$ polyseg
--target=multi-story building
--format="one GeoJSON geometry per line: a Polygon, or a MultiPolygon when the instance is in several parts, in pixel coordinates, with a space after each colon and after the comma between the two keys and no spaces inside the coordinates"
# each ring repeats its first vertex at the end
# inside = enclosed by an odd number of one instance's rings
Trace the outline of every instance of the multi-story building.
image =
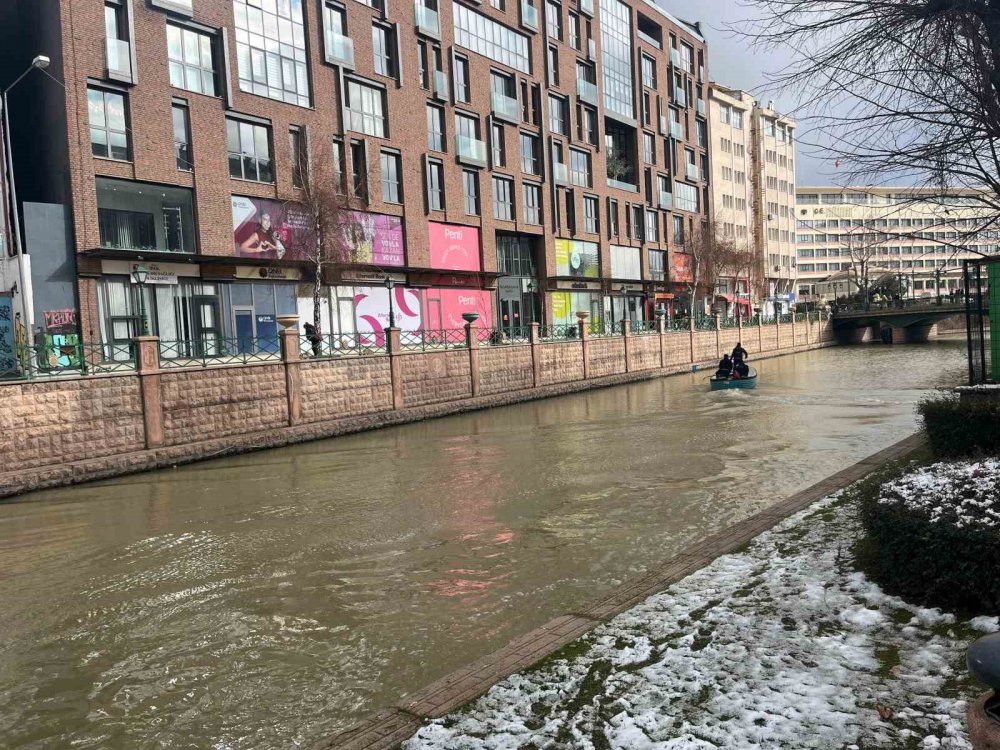
{"type": "Polygon", "coordinates": [[[391,292],[397,325],[405,330],[458,328],[463,312],[479,312],[482,325],[517,326],[536,320],[567,324],[583,309],[596,318],[645,318],[684,288],[691,264],[677,248],[684,235],[708,217],[707,51],[698,26],[682,22],[646,0],[489,0],[417,0],[411,7],[370,0],[16,0],[17,23],[5,29],[7,52],[16,59],[45,51],[63,88],[46,79],[22,88],[13,108],[28,252],[44,252],[72,275],[72,284],[45,288],[49,280],[35,277],[37,317],[79,303],[79,333],[88,341],[125,342],[147,325],[164,340],[201,341],[270,339],[278,314],[312,315],[310,264],[302,247],[301,180],[328,180],[344,194],[343,214],[354,218],[349,262],[326,271],[322,331],[377,333],[388,323],[391,292]],[[148,273],[144,285],[131,273],[140,263],[148,273]]]}
{"type": "Polygon", "coordinates": [[[961,287],[962,259],[997,253],[1000,234],[996,228],[982,228],[991,215],[965,190],[945,195],[935,189],[894,187],[802,187],[797,190],[796,216],[797,222],[798,292],[803,299],[827,300],[853,293],[861,286],[890,286],[895,292],[913,296],[933,296],[961,287]]]}
{"type": "Polygon", "coordinates": [[[728,304],[730,313],[739,302],[758,304],[769,314],[776,309],[785,310],[794,299],[795,259],[794,250],[795,140],[795,122],[775,110],[772,102],[764,106],[746,92],[712,82],[710,87],[713,217],[717,231],[754,251],[758,261],[751,278],[721,279],[718,302],[728,304]]]}

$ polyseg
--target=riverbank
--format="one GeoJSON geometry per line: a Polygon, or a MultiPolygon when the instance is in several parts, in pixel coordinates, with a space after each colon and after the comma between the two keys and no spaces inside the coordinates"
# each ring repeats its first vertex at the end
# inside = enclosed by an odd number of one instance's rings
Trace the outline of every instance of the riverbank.
{"type": "Polygon", "coordinates": [[[354,728],[315,745],[315,750],[394,750],[417,732],[425,722],[440,720],[482,695],[499,682],[550,657],[602,624],[712,564],[720,557],[739,550],[760,535],[821,500],[827,498],[892,461],[906,460],[924,447],[924,437],[918,433],[876,453],[792,496],[683,550],[677,555],[637,579],[627,582],[594,602],[554,619],[483,658],[438,680],[354,728]]]}
{"type": "Polygon", "coordinates": [[[711,367],[740,340],[755,361],[834,345],[830,320],[794,320],[790,322],[709,330],[624,332],[622,336],[580,338],[556,341],[540,340],[535,326],[530,343],[496,346],[460,345],[444,351],[425,351],[299,360],[296,338],[285,350],[295,353],[278,361],[164,370],[153,341],[145,341],[137,372],[18,383],[0,383],[0,499],[35,490],[81,483],[224,456],[305,442],[445,416],[688,372],[695,366],[711,367]]]}

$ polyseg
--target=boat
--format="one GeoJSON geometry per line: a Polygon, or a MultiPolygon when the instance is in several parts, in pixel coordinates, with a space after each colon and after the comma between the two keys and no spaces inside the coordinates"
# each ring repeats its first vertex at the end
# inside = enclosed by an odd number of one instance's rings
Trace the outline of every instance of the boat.
{"type": "Polygon", "coordinates": [[[758,374],[755,368],[750,367],[748,376],[743,378],[721,377],[713,375],[710,379],[710,386],[711,390],[735,389],[751,389],[756,387],[758,374]]]}

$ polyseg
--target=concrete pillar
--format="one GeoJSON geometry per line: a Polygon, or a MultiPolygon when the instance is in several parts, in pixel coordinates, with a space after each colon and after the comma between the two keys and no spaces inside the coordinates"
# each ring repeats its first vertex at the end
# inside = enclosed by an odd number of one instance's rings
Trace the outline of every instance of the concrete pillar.
{"type": "Polygon", "coordinates": [[[695,355],[696,351],[695,340],[696,330],[694,317],[692,316],[689,320],[689,350],[690,356],[689,360],[692,364],[696,362],[695,355]]]}
{"type": "Polygon", "coordinates": [[[757,319],[758,324],[757,328],[758,342],[758,351],[761,352],[763,351],[763,336],[762,338],[763,322],[762,315],[758,314],[757,319]]]}
{"type": "Polygon", "coordinates": [[[393,405],[394,410],[403,408],[404,403],[403,382],[401,370],[401,354],[400,331],[399,327],[385,328],[387,349],[390,360],[390,369],[393,405]]]}
{"type": "Polygon", "coordinates": [[[532,322],[530,326],[530,338],[533,372],[533,387],[539,387],[541,383],[540,333],[540,324],[537,322],[532,322]]]}
{"type": "Polygon", "coordinates": [[[479,350],[478,327],[473,323],[466,323],[465,327],[466,333],[466,343],[469,353],[471,385],[472,396],[476,398],[479,394],[481,385],[479,362],[479,350]]]}
{"type": "Polygon", "coordinates": [[[280,330],[280,338],[281,352],[285,373],[287,412],[287,419],[289,426],[297,425],[301,420],[301,378],[300,363],[301,357],[299,343],[299,331],[297,327],[290,327],[280,330]]]}
{"type": "MultiPolygon", "coordinates": [[[[796,345],[796,314],[793,312],[791,315],[791,320],[792,342],[792,348],[794,349],[796,345]]],[[[780,346],[780,340],[779,343],[780,346]]]]}
{"type": "Polygon", "coordinates": [[[583,380],[589,379],[589,327],[586,320],[580,320],[578,323],[579,331],[582,344],[583,374],[583,380]]]}
{"type": "Polygon", "coordinates": [[[626,319],[622,321],[623,345],[624,353],[625,373],[630,372],[630,341],[631,337],[630,320],[626,319]]]}
{"type": "Polygon", "coordinates": [[[721,321],[720,314],[716,313],[714,316],[715,328],[716,352],[716,359],[721,359],[722,354],[721,343],[721,321]]]}
{"type": "Polygon", "coordinates": [[[141,336],[132,340],[135,348],[137,372],[139,378],[144,422],[145,447],[148,449],[164,445],[163,415],[160,371],[159,364],[159,336],[141,336]]]}
{"type": "Polygon", "coordinates": [[[665,368],[666,364],[666,321],[664,315],[659,315],[658,320],[659,346],[660,352],[660,369],[665,368]]]}

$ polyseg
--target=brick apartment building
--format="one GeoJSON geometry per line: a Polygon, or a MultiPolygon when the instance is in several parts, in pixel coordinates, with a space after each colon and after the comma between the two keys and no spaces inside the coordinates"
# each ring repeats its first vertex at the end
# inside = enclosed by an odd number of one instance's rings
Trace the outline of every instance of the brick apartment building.
{"type": "Polygon", "coordinates": [[[679,302],[690,265],[677,244],[709,215],[706,46],[697,26],[677,20],[648,0],[416,0],[412,7],[381,0],[53,0],[14,0],[2,11],[5,69],[22,68],[38,52],[52,57],[51,78],[39,74],[12,93],[11,110],[17,174],[34,289],[34,335],[123,343],[140,332],[144,316],[161,340],[208,341],[272,337],[278,314],[312,315],[310,272],[294,245],[302,217],[294,205],[303,173],[334,181],[349,196],[362,234],[353,264],[331,271],[323,307],[323,333],[380,332],[388,322],[390,277],[397,324],[405,330],[459,328],[462,312],[477,311],[487,327],[573,322],[579,309],[602,319],[649,319],[655,306],[679,302]],[[139,263],[149,271],[142,288],[129,275],[139,263]]]}

